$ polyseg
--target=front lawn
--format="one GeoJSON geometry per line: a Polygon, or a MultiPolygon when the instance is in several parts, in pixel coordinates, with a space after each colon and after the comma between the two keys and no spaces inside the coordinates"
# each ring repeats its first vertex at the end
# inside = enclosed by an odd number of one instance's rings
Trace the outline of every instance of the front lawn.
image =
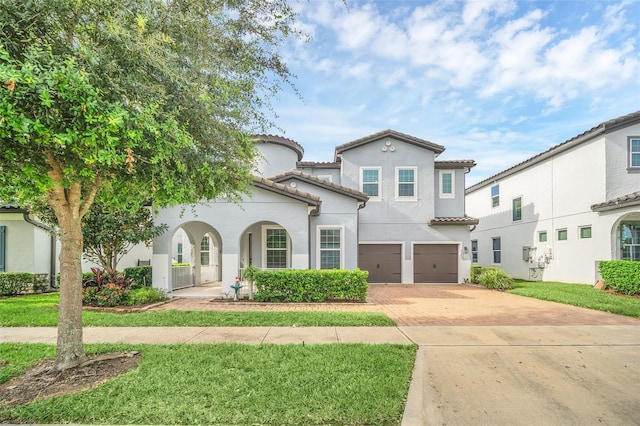
{"type": "MultiPolygon", "coordinates": [[[[240,312],[204,311],[148,311],[137,313],[120,314],[107,312],[83,311],[84,326],[200,326],[364,326],[394,326],[394,322],[382,313],[368,312],[276,311],[269,312],[251,311],[240,312]]],[[[0,299],[0,326],[56,326],[58,322],[58,311],[59,295],[55,293],[12,297],[0,299]]]]}
{"type": "MultiPolygon", "coordinates": [[[[139,367],[89,391],[37,401],[11,410],[0,407],[0,422],[106,424],[280,424],[398,425],[401,421],[417,347],[413,345],[369,344],[292,345],[195,344],[188,345],[86,345],[88,353],[140,350],[142,358],[139,367]]],[[[45,356],[54,357],[54,346],[25,344],[0,344],[0,381],[5,381],[27,365],[45,356]]]]}
{"type": "Polygon", "coordinates": [[[635,298],[612,294],[602,290],[596,290],[590,285],[561,283],[557,282],[532,282],[520,280],[516,280],[515,288],[508,291],[509,293],[572,305],[597,310],[633,317],[640,317],[640,298],[635,298]]]}

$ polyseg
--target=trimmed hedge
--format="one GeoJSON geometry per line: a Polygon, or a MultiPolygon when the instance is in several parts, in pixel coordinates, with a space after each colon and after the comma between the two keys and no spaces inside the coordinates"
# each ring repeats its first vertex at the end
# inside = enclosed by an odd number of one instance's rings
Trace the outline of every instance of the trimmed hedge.
{"type": "Polygon", "coordinates": [[[144,265],[146,266],[141,266],[125,268],[124,275],[132,280],[130,287],[132,290],[145,287],[151,287],[152,283],[152,266],[148,265],[144,265]]]}
{"type": "Polygon", "coordinates": [[[367,280],[368,272],[356,269],[352,271],[348,270],[290,270],[266,271],[260,270],[252,271],[252,277],[255,282],[257,290],[254,296],[257,301],[266,302],[323,302],[334,299],[365,302],[368,288],[367,280]]]}
{"type": "Polygon", "coordinates": [[[15,295],[26,292],[31,290],[35,292],[43,292],[48,290],[49,286],[47,274],[39,274],[16,272],[0,272],[0,295],[8,296],[9,295],[15,295]]]}
{"type": "Polygon", "coordinates": [[[631,295],[636,295],[640,294],[640,261],[618,260],[612,261],[601,261],[599,265],[600,273],[606,285],[613,290],[620,293],[631,295]]]}

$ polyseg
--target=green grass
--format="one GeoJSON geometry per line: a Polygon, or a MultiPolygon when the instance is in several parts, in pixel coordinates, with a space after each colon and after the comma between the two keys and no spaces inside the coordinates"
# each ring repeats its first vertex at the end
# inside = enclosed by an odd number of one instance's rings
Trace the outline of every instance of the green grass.
{"type": "Polygon", "coordinates": [[[604,291],[595,289],[590,285],[561,283],[555,282],[532,282],[516,280],[515,289],[507,291],[510,293],[544,300],[551,301],[597,310],[633,317],[640,317],[640,299],[627,297],[608,293],[604,291]]]}
{"type": "MultiPolygon", "coordinates": [[[[312,345],[253,345],[231,344],[200,345],[87,345],[87,352],[140,351],[143,358],[138,368],[88,391],[39,401],[9,410],[0,408],[0,422],[13,421],[36,423],[126,424],[272,424],[284,425],[315,424],[364,425],[398,425],[401,421],[417,347],[413,345],[374,345],[352,344],[312,345]]],[[[0,345],[0,355],[15,355],[17,345],[0,345]]],[[[31,350],[29,344],[18,345],[31,352],[42,351],[42,344],[31,350]]]]}
{"type": "MultiPolygon", "coordinates": [[[[231,312],[213,311],[172,311],[149,311],[138,313],[118,314],[114,313],[87,311],[83,312],[83,322],[84,326],[216,326],[373,326],[394,326],[394,322],[382,313],[368,312],[281,311],[262,312],[258,311],[231,312]]],[[[58,322],[58,314],[57,305],[59,301],[58,293],[23,296],[0,299],[0,326],[56,326],[58,322]]]]}

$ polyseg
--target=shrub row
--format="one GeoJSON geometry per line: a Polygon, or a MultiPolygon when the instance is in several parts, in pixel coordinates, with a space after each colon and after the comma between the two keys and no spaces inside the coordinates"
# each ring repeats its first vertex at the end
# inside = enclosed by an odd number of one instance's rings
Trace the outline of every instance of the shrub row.
{"type": "Polygon", "coordinates": [[[601,261],[599,265],[600,273],[606,285],[613,290],[620,293],[631,295],[636,295],[640,294],[640,262],[636,261],[620,260],[614,260],[612,261],[601,261]]]}
{"type": "Polygon", "coordinates": [[[125,268],[124,275],[131,280],[130,289],[136,289],[146,287],[151,287],[152,283],[152,266],[147,265],[145,266],[141,266],[125,268]]]}
{"type": "Polygon", "coordinates": [[[495,267],[472,266],[471,269],[470,279],[472,283],[481,285],[489,289],[504,290],[512,289],[514,285],[514,280],[504,271],[495,267]]]}
{"type": "Polygon", "coordinates": [[[290,270],[268,271],[256,270],[251,272],[251,276],[246,278],[254,278],[257,290],[255,297],[256,301],[273,302],[322,302],[335,299],[354,301],[365,301],[368,287],[367,280],[368,272],[357,269],[352,271],[348,270],[290,270]]]}
{"type": "Polygon", "coordinates": [[[47,291],[49,288],[48,274],[42,274],[24,273],[16,272],[0,272],[0,295],[14,295],[30,291],[36,292],[37,293],[47,291]]]}

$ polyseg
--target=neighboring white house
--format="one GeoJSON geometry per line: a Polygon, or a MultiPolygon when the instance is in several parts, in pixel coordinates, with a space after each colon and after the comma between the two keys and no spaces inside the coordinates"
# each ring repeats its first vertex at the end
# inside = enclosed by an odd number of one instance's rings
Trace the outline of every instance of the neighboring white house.
{"type": "Polygon", "coordinates": [[[640,111],[603,123],[523,162],[501,172],[466,189],[466,204],[469,214],[479,219],[479,223],[471,233],[473,265],[498,266],[515,277],[524,279],[584,283],[594,283],[598,278],[597,261],[621,259],[640,260],[640,111]]]}
{"type": "Polygon", "coordinates": [[[425,140],[391,130],[386,130],[336,147],[333,163],[302,162],[304,150],[297,142],[277,136],[261,135],[256,137],[261,159],[251,190],[236,203],[221,199],[204,202],[192,208],[178,207],[160,210],[154,220],[169,225],[169,231],[153,241],[153,285],[166,291],[210,281],[221,281],[226,292],[243,269],[251,265],[266,269],[305,269],[360,268],[369,271],[369,282],[411,283],[420,282],[461,282],[469,276],[470,260],[469,226],[478,222],[464,213],[465,174],[476,164],[472,160],[452,161],[435,161],[445,148],[425,140]],[[172,262],[181,259],[192,264],[193,276],[178,277],[172,262]]]}

